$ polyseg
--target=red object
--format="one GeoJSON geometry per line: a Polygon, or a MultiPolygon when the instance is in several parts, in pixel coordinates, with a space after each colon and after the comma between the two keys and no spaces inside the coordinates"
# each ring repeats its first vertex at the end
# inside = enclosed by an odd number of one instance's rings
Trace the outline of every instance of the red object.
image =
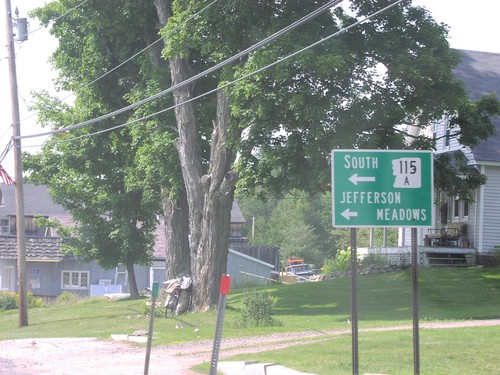
{"type": "Polygon", "coordinates": [[[11,185],[15,184],[14,180],[10,177],[3,167],[0,164],[0,177],[4,184],[11,185]]]}
{"type": "Polygon", "coordinates": [[[220,294],[224,295],[228,295],[230,290],[230,285],[231,279],[230,275],[226,274],[224,274],[221,276],[220,289],[220,294]]]}

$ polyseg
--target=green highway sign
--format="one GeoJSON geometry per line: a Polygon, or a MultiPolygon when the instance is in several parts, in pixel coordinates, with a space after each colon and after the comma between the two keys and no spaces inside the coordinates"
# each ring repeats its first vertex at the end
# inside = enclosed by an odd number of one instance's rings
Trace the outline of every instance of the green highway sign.
{"type": "Polygon", "coordinates": [[[432,227],[433,173],[433,160],[431,151],[381,150],[332,150],[332,185],[333,227],[432,227]]]}

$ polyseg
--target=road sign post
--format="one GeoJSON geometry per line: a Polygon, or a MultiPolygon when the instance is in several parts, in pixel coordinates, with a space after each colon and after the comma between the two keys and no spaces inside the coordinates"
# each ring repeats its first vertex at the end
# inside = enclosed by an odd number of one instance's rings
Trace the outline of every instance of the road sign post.
{"type": "Polygon", "coordinates": [[[356,263],[357,255],[356,227],[411,227],[413,321],[414,375],[420,375],[419,350],[418,280],[418,264],[416,235],[417,227],[432,227],[433,167],[432,153],[428,151],[350,150],[333,150],[332,155],[332,193],[333,227],[351,227],[351,239],[352,347],[353,375],[358,375],[358,335],[356,281],[357,277],[356,263]]]}
{"type": "Polygon", "coordinates": [[[225,312],[227,297],[230,291],[231,278],[229,274],[222,274],[221,278],[219,290],[220,295],[219,300],[217,316],[216,329],[213,346],[211,362],[210,375],[217,375],[217,370],[220,348],[225,312]]]}
{"type": "Polygon", "coordinates": [[[433,182],[432,151],[352,150],[333,150],[332,155],[332,181],[333,225],[339,227],[432,227],[432,196],[433,182]]]}

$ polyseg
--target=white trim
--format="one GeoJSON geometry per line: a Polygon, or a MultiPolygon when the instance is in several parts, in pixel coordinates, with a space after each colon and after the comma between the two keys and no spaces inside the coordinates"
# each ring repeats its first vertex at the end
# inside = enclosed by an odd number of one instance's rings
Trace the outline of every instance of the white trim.
{"type": "Polygon", "coordinates": [[[89,290],[90,286],[90,271],[84,271],[66,270],[62,270],[61,273],[61,289],[64,290],[89,290]],[[87,286],[81,286],[82,283],[81,278],[82,274],[86,274],[87,276],[87,286]],[[72,284],[73,274],[78,274],[78,285],[76,286],[72,284]],[[69,274],[69,285],[65,285],[64,282],[64,276],[65,272],[69,274]]]}
{"type": "MultiPolygon", "coordinates": [[[[478,248],[479,252],[482,252],[483,246],[484,237],[483,233],[484,227],[484,207],[485,185],[481,185],[480,188],[480,197],[479,218],[478,239],[478,248]]],[[[484,175],[485,173],[485,166],[481,164],[481,171],[480,173],[484,175]]]]}
{"type": "Polygon", "coordinates": [[[481,167],[486,166],[500,166],[500,162],[498,161],[484,161],[476,160],[476,164],[481,167]]]}

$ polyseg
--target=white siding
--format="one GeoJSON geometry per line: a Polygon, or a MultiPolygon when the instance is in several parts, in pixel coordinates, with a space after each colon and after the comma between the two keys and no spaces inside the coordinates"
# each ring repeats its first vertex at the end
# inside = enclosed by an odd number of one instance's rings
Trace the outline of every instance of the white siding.
{"type": "Polygon", "coordinates": [[[483,227],[482,228],[482,247],[478,249],[481,252],[489,252],[494,250],[494,246],[500,245],[500,170],[500,166],[484,166],[484,172],[488,178],[484,188],[484,204],[481,205],[483,209],[482,218],[483,227]]]}

